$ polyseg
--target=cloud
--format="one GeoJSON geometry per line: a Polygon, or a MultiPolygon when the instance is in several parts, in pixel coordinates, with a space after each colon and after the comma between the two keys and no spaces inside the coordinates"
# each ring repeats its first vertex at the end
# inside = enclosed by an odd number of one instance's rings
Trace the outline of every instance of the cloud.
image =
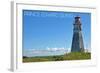
{"type": "Polygon", "coordinates": [[[66,48],[47,48],[47,50],[54,51],[60,50],[64,50],[66,48]]]}
{"type": "Polygon", "coordinates": [[[89,48],[83,50],[86,52],[91,52],[91,49],[89,48]]]}
{"type": "Polygon", "coordinates": [[[56,55],[60,55],[70,52],[68,50],[70,49],[62,48],[47,48],[45,49],[24,49],[23,51],[23,55],[26,56],[45,56],[56,55]]]}
{"type": "Polygon", "coordinates": [[[48,51],[67,51],[69,49],[63,48],[47,48],[48,51]]]}

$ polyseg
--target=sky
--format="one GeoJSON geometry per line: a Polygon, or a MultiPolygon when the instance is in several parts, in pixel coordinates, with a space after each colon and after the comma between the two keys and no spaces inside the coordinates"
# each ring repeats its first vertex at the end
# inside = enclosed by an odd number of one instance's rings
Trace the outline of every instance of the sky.
{"type": "Polygon", "coordinates": [[[28,56],[38,56],[59,55],[63,54],[71,50],[72,39],[73,35],[73,28],[74,18],[75,16],[79,16],[81,17],[82,29],[83,40],[85,49],[87,49],[87,47],[90,51],[91,47],[91,15],[90,13],[74,12],[67,12],[53,11],[49,11],[33,10],[23,10],[22,18],[23,20],[23,55],[28,56]]]}

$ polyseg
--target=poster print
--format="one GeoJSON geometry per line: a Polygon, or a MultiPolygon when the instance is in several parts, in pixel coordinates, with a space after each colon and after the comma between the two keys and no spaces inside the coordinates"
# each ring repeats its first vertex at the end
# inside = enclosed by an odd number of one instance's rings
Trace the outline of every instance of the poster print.
{"type": "Polygon", "coordinates": [[[88,7],[82,6],[84,7],[78,6],[79,7],[75,6],[57,5],[39,4],[34,4],[34,2],[12,2],[11,5],[11,70],[14,71],[30,71],[37,70],[37,71],[49,69],[57,69],[70,67],[91,66],[95,66],[97,63],[97,51],[95,50],[99,49],[96,45],[100,43],[97,43],[96,36],[98,34],[97,30],[98,26],[96,22],[96,8],[94,7],[88,7]]]}

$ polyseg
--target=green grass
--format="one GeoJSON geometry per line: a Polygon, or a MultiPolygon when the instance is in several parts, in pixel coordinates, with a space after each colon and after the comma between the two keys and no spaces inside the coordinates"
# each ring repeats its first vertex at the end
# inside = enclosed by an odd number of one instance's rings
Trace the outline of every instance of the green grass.
{"type": "Polygon", "coordinates": [[[31,57],[25,57],[23,58],[23,62],[39,62],[52,61],[58,61],[71,60],[82,60],[91,59],[91,53],[77,52],[72,52],[74,53],[63,54],[65,55],[53,56],[45,56],[31,57]]]}

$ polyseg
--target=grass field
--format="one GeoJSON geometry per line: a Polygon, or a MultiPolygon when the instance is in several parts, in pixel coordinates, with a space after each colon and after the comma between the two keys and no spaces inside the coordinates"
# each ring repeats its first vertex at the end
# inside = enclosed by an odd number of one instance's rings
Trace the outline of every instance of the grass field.
{"type": "Polygon", "coordinates": [[[63,54],[65,55],[53,56],[44,56],[30,57],[23,57],[23,61],[24,63],[31,62],[38,62],[51,61],[58,61],[71,60],[82,60],[91,59],[91,53],[77,52],[72,52],[74,53],[63,54]]]}

